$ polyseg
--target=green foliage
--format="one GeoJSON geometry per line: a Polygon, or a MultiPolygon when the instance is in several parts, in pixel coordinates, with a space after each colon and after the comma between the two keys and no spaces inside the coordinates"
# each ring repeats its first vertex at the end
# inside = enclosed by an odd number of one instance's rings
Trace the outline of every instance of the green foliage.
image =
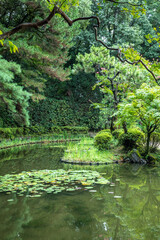
{"type": "Polygon", "coordinates": [[[0,58],[0,106],[1,110],[0,117],[4,118],[3,117],[3,113],[2,109],[6,108],[6,111],[11,112],[13,118],[17,123],[17,125],[28,125],[29,123],[29,116],[27,106],[28,108],[28,101],[31,95],[26,91],[23,88],[23,87],[14,82],[14,80],[15,76],[21,73],[21,69],[19,65],[14,62],[9,62],[4,59],[1,56],[0,58]]]}
{"type": "Polygon", "coordinates": [[[102,130],[97,134],[105,132],[110,133],[111,133],[110,129],[104,129],[102,130]]]}
{"type": "Polygon", "coordinates": [[[72,126],[74,127],[70,126],[54,126],[52,127],[51,128],[51,132],[56,133],[63,133],[67,132],[65,133],[76,134],[84,134],[88,133],[88,127],[84,127],[72,126]]]}
{"type": "Polygon", "coordinates": [[[129,125],[135,123],[141,126],[146,136],[146,146],[144,155],[148,155],[148,154],[150,150],[150,146],[151,134],[157,130],[159,126],[160,122],[160,88],[159,86],[153,87],[151,87],[146,84],[142,84],[141,88],[136,90],[133,94],[133,92],[129,93],[126,99],[120,104],[119,105],[117,113],[118,120],[117,121],[118,124],[122,124],[125,122],[129,125]]]}
{"type": "Polygon", "coordinates": [[[61,131],[73,134],[84,134],[88,133],[88,127],[83,127],[73,126],[75,127],[69,126],[63,126],[59,129],[61,129],[61,131]]]}
{"type": "Polygon", "coordinates": [[[151,152],[155,152],[157,150],[160,145],[160,133],[158,132],[154,132],[151,134],[150,145],[150,150],[151,152]]]}
{"type": "Polygon", "coordinates": [[[110,143],[112,139],[112,137],[111,133],[107,132],[102,132],[98,133],[95,137],[95,141],[94,143],[96,147],[100,150],[108,149],[110,147],[110,143]]]}
{"type": "Polygon", "coordinates": [[[39,103],[32,103],[30,106],[30,111],[31,121],[32,125],[37,125],[37,124],[45,126],[45,128],[50,128],[53,126],[66,126],[64,125],[73,126],[87,126],[91,129],[94,129],[95,126],[97,121],[98,121],[98,117],[95,110],[89,109],[89,104],[76,104],[73,101],[59,100],[52,98],[53,99],[49,98],[48,99],[40,101],[39,103]]]}
{"type": "Polygon", "coordinates": [[[112,163],[113,161],[118,159],[118,157],[114,156],[114,153],[110,150],[107,151],[105,148],[105,151],[99,150],[94,145],[94,140],[89,138],[84,137],[86,138],[81,138],[79,142],[78,143],[72,142],[71,142],[68,144],[63,157],[63,161],[70,162],[76,162],[89,164],[99,163],[112,163]]]}
{"type": "Polygon", "coordinates": [[[125,122],[129,125],[135,123],[141,123],[146,133],[148,132],[151,133],[155,131],[158,127],[160,122],[160,88],[159,86],[153,87],[151,87],[146,84],[142,84],[141,88],[136,90],[137,91],[129,93],[127,97],[123,102],[119,104],[118,108],[117,115],[118,118],[117,123],[121,123],[125,122]]]}
{"type": "Polygon", "coordinates": [[[119,139],[122,134],[124,134],[124,130],[122,129],[117,129],[113,131],[112,134],[114,137],[114,138],[119,139]]]}
{"type": "Polygon", "coordinates": [[[4,139],[5,138],[9,139],[13,139],[17,137],[29,136],[32,135],[34,136],[46,134],[50,133],[51,134],[66,134],[64,133],[71,134],[87,134],[88,132],[88,128],[86,127],[82,127],[60,126],[55,126],[50,129],[46,128],[43,126],[31,126],[27,127],[11,128],[0,128],[0,139],[4,139]]]}
{"type": "Polygon", "coordinates": [[[73,6],[79,5],[79,0],[66,0],[68,1],[58,0],[59,1],[55,0],[49,0],[51,1],[46,0],[44,1],[50,10],[52,10],[54,6],[58,6],[60,8],[65,11],[69,11],[70,7],[73,6]]]}
{"type": "Polygon", "coordinates": [[[128,149],[132,149],[138,147],[141,142],[144,141],[145,136],[143,132],[140,130],[136,128],[131,128],[133,129],[129,129],[127,133],[123,133],[119,135],[119,139],[120,145],[121,143],[124,147],[124,148],[128,150],[128,149]]]}
{"type": "Polygon", "coordinates": [[[126,62],[126,64],[120,62],[113,56],[111,56],[109,51],[104,47],[98,47],[92,46],[89,53],[85,53],[84,55],[80,54],[77,57],[78,64],[74,65],[73,72],[82,71],[95,73],[97,79],[97,83],[93,85],[93,90],[99,88],[104,97],[101,103],[93,103],[94,108],[99,108],[106,119],[106,121],[113,121],[113,117],[112,119],[111,116],[116,109],[119,102],[126,96],[128,91],[133,91],[136,87],[140,87],[140,84],[144,82],[151,82],[147,72],[143,68],[143,70],[136,66],[129,66],[126,62]],[[117,75],[115,78],[115,73],[117,75]]]}

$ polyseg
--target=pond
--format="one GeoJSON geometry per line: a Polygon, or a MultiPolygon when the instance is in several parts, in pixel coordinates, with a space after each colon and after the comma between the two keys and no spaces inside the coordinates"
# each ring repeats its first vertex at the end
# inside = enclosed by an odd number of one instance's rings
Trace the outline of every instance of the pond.
{"type": "MultiPolygon", "coordinates": [[[[128,164],[117,165],[111,164],[107,166],[91,167],[85,167],[85,169],[93,169],[103,173],[103,177],[108,178],[111,184],[105,185],[98,185],[94,187],[94,191],[80,189],[74,192],[68,192],[64,191],[56,195],[43,193],[41,197],[35,198],[31,198],[14,194],[8,195],[4,193],[0,193],[0,239],[5,240],[98,240],[160,240],[160,167],[153,166],[127,165],[128,164]],[[7,201],[11,199],[12,197],[12,201],[7,201]]],[[[23,171],[47,169],[80,169],[80,166],[64,165],[59,161],[64,152],[64,146],[42,145],[35,146],[29,147],[17,148],[0,152],[0,175],[4,175],[8,173],[19,173],[23,171]]]]}

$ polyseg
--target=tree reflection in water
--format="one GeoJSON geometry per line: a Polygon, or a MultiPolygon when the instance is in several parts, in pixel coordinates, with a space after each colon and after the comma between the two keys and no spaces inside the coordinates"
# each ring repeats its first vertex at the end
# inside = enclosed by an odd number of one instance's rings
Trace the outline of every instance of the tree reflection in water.
{"type": "MultiPolygon", "coordinates": [[[[122,164],[124,165],[110,165],[103,167],[88,167],[105,173],[104,177],[110,180],[111,185],[94,186],[97,192],[90,192],[87,190],[78,190],[75,192],[63,192],[59,194],[45,194],[38,198],[30,198],[13,195],[0,194],[0,240],[16,240],[20,239],[25,240],[68,240],[72,239],[79,240],[139,240],[159,240],[160,232],[160,176],[160,169],[155,167],[122,164]],[[13,201],[6,201],[13,198],[13,201]],[[116,195],[120,198],[115,198],[116,195]]],[[[21,164],[22,170],[25,166],[27,169],[32,158],[35,166],[39,166],[37,162],[39,159],[40,166],[43,170],[42,161],[51,168],[55,164],[56,168],[62,167],[59,163],[53,150],[39,150],[34,148],[34,151],[28,151],[28,159],[25,151],[25,157],[17,158],[19,162],[24,160],[21,164]]],[[[6,166],[1,160],[1,167],[7,171],[7,168],[11,162],[11,170],[14,162],[6,159],[6,166]]],[[[82,168],[77,166],[75,167],[66,165],[65,168],[82,168]]],[[[60,150],[60,155],[64,154],[60,150]]]]}

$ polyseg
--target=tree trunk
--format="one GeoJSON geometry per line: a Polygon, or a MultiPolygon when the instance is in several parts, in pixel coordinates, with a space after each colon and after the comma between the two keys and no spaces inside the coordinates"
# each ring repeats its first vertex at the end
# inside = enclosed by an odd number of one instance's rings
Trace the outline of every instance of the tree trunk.
{"type": "Polygon", "coordinates": [[[146,150],[145,154],[146,156],[149,152],[149,147],[151,134],[149,131],[147,134],[147,139],[146,150]]]}
{"type": "Polygon", "coordinates": [[[115,130],[114,125],[115,117],[111,117],[111,121],[110,126],[111,133],[115,130]]]}
{"type": "Polygon", "coordinates": [[[122,126],[125,134],[128,132],[127,129],[126,122],[123,122],[122,126]]]}

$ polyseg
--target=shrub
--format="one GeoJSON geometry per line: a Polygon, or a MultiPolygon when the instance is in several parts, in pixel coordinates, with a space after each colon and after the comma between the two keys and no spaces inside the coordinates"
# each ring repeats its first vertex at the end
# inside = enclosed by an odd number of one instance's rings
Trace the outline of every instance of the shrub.
{"type": "Polygon", "coordinates": [[[107,132],[100,132],[95,136],[95,140],[94,143],[96,147],[100,150],[108,149],[111,141],[112,140],[112,136],[111,133],[107,132]]]}
{"type": "Polygon", "coordinates": [[[124,134],[124,130],[122,129],[117,129],[113,131],[112,134],[116,139],[119,139],[120,135],[123,134],[124,134]]]}
{"type": "Polygon", "coordinates": [[[10,128],[0,128],[0,137],[3,138],[10,138],[12,134],[11,133],[10,128]]]}
{"type": "Polygon", "coordinates": [[[104,129],[99,132],[100,133],[106,132],[111,133],[110,129],[104,129]]]}
{"type": "Polygon", "coordinates": [[[133,128],[128,130],[128,133],[124,133],[120,135],[119,139],[120,143],[121,144],[123,145],[125,149],[131,149],[135,148],[144,140],[145,136],[144,134],[140,129],[136,128],[133,128]]]}

